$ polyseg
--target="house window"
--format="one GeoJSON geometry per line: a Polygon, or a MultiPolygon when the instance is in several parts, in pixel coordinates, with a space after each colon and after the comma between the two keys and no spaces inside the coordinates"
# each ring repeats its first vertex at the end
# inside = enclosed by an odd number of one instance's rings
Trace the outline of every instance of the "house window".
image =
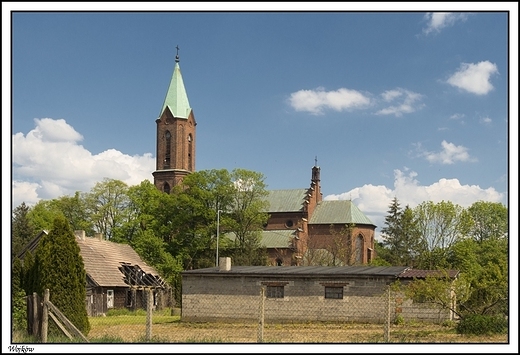
{"type": "Polygon", "coordinates": [[[266,297],[269,298],[284,298],[284,286],[267,286],[266,293],[266,297]]]}
{"type": "Polygon", "coordinates": [[[325,298],[328,299],[343,299],[343,287],[335,287],[325,286],[325,298]]]}

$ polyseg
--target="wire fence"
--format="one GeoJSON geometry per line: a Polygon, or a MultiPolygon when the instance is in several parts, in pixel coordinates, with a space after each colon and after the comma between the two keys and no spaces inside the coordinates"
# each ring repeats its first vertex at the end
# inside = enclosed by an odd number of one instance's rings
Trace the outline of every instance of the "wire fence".
{"type": "MultiPolygon", "coordinates": [[[[456,333],[453,327],[454,321],[444,320],[447,313],[438,309],[432,310],[431,305],[422,305],[426,313],[433,315],[429,319],[420,321],[413,317],[412,309],[417,312],[418,307],[403,297],[402,293],[388,289],[379,295],[370,297],[358,297],[344,296],[331,286],[322,298],[311,301],[300,300],[282,293],[280,287],[263,285],[258,287],[256,295],[238,297],[231,295],[199,295],[191,300],[184,300],[184,308],[158,307],[154,303],[153,289],[145,289],[146,307],[131,311],[125,308],[109,309],[106,314],[89,317],[90,331],[83,337],[73,335],[69,337],[71,342],[108,343],[177,343],[190,344],[213,343],[406,343],[508,342],[507,335],[488,337],[468,338],[456,333]]],[[[48,327],[41,325],[50,320],[43,320],[45,300],[38,296],[28,297],[28,333],[39,338],[38,342],[62,342],[63,338],[42,334],[48,327]]]]}

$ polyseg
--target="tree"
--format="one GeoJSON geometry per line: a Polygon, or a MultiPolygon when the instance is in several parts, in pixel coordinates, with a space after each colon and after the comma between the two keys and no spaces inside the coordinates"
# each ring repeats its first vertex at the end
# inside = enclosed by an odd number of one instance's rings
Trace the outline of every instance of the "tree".
{"type": "Polygon", "coordinates": [[[119,180],[105,178],[102,182],[98,182],[85,197],[86,207],[92,221],[94,225],[94,229],[108,240],[121,237],[121,226],[128,221],[130,217],[129,208],[130,201],[128,195],[128,186],[123,182],[119,180]]]}
{"type": "Polygon", "coordinates": [[[483,201],[479,201],[472,204],[468,209],[469,215],[471,216],[473,223],[469,232],[473,239],[479,242],[482,242],[489,239],[502,239],[508,237],[508,211],[507,207],[500,203],[496,203],[483,201]]]}
{"type": "Polygon", "coordinates": [[[84,334],[88,334],[90,326],[85,305],[86,293],[86,274],[82,257],[72,229],[66,219],[62,216],[58,216],[54,220],[52,227],[48,234],[43,234],[36,252],[36,263],[37,267],[36,290],[41,296],[47,288],[50,292],[50,301],[84,334]]]}
{"type": "Polygon", "coordinates": [[[421,252],[418,267],[428,269],[447,268],[446,260],[449,250],[456,242],[460,240],[466,235],[471,222],[468,214],[462,207],[451,202],[442,201],[436,204],[431,201],[427,201],[417,206],[413,211],[419,234],[421,239],[420,243],[424,248],[421,252]]]}
{"type": "Polygon", "coordinates": [[[18,253],[22,251],[23,247],[36,235],[36,231],[30,222],[29,214],[30,208],[23,201],[22,204],[17,207],[13,210],[12,217],[12,241],[11,256],[14,258],[18,253]]]}
{"type": "Polygon", "coordinates": [[[228,231],[234,233],[236,242],[236,249],[234,255],[235,264],[250,265],[261,265],[266,263],[265,251],[260,246],[260,233],[268,219],[268,214],[265,212],[268,208],[266,185],[264,181],[265,177],[260,173],[241,169],[234,169],[231,174],[231,179],[233,183],[233,187],[232,191],[233,195],[232,203],[228,210],[224,209],[225,212],[229,212],[230,222],[229,220],[228,231]]]}
{"type": "Polygon", "coordinates": [[[332,238],[331,243],[327,244],[326,248],[332,257],[331,260],[330,266],[347,265],[352,265],[358,262],[356,257],[361,251],[361,246],[357,245],[353,237],[353,231],[356,225],[352,223],[348,223],[338,230],[334,225],[330,225],[330,233],[332,238]]]}
{"type": "Polygon", "coordinates": [[[400,206],[398,200],[395,196],[389,207],[388,215],[384,218],[386,226],[381,231],[384,242],[384,246],[388,249],[388,253],[386,253],[387,261],[394,265],[399,265],[414,266],[414,262],[417,256],[422,250],[420,238],[414,214],[411,208],[407,205],[404,210],[400,206]]]}

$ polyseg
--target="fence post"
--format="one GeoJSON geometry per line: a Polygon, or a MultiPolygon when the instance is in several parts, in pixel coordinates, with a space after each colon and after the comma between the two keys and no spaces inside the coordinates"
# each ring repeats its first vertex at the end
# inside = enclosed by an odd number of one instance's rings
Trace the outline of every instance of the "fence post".
{"type": "Polygon", "coordinates": [[[50,293],[49,289],[45,289],[44,294],[42,313],[41,339],[42,343],[47,343],[48,331],[48,318],[49,314],[48,303],[50,299],[50,293]]]}
{"type": "Polygon", "coordinates": [[[390,328],[391,308],[391,296],[390,285],[387,290],[386,314],[386,317],[384,331],[384,341],[389,343],[390,339],[390,328]]]}
{"type": "Polygon", "coordinates": [[[147,294],[147,307],[146,328],[146,337],[147,341],[150,341],[152,337],[152,313],[153,297],[153,293],[151,288],[149,288],[147,294]]]}
{"type": "Polygon", "coordinates": [[[258,337],[257,342],[262,344],[263,340],[264,320],[264,308],[265,292],[265,288],[263,285],[260,290],[260,301],[259,318],[258,333],[258,337]]]}
{"type": "Polygon", "coordinates": [[[33,307],[32,310],[33,314],[32,333],[35,337],[39,337],[39,328],[40,320],[38,316],[38,307],[39,309],[38,302],[38,296],[36,292],[33,292],[32,303],[33,307]]]}

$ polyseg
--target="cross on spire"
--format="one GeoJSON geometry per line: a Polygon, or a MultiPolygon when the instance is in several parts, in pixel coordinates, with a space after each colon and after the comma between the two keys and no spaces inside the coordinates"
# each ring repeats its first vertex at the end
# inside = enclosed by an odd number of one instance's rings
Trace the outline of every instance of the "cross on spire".
{"type": "Polygon", "coordinates": [[[315,166],[317,166],[317,156],[315,156],[315,166]]]}
{"type": "Polygon", "coordinates": [[[177,51],[175,59],[176,62],[179,62],[179,47],[177,44],[176,49],[177,51]]]}

